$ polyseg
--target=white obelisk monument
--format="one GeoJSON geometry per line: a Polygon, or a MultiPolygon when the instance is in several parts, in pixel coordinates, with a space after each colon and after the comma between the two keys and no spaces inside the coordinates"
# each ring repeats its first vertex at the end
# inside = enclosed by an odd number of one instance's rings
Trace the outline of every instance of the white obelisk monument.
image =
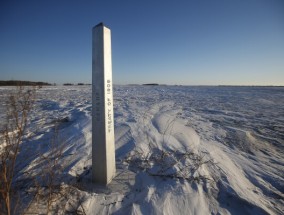
{"type": "Polygon", "coordinates": [[[111,49],[111,31],[101,23],[92,28],[92,174],[94,183],[107,184],[114,178],[116,170],[115,161],[115,150],[114,127],[113,100],[112,64],[111,49]]]}

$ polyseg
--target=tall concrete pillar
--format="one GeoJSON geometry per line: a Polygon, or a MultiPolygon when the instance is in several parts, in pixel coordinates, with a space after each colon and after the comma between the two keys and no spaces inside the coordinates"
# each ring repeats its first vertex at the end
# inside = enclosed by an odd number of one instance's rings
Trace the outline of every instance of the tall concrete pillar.
{"type": "Polygon", "coordinates": [[[114,127],[113,100],[112,64],[111,49],[111,31],[101,23],[93,28],[92,33],[92,172],[94,183],[107,184],[112,180],[115,175],[116,170],[115,163],[115,150],[114,127]]]}

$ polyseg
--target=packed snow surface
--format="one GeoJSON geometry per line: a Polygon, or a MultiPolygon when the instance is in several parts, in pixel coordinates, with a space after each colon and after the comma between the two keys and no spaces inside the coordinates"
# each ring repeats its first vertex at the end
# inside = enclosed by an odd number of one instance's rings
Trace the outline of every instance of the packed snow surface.
{"type": "MultiPolygon", "coordinates": [[[[45,87],[38,90],[36,104],[30,116],[30,120],[17,162],[14,185],[19,187],[24,204],[31,206],[26,213],[44,213],[44,206],[40,207],[28,195],[33,186],[30,178],[45,168],[46,163],[39,158],[60,152],[57,161],[60,171],[56,169],[56,183],[62,187],[73,187],[76,191],[68,196],[67,200],[54,202],[60,207],[54,207],[54,213],[66,213],[71,210],[72,202],[77,202],[77,211],[92,214],[283,214],[284,208],[284,87],[197,87],[175,86],[114,86],[114,114],[117,175],[107,187],[91,183],[92,105],[91,86],[59,86],[57,87],[45,87]],[[60,150],[54,151],[51,143],[55,136],[59,140],[60,150]]],[[[2,87],[0,93],[2,98],[9,94],[10,88],[2,87]]],[[[4,106],[1,105],[1,117],[4,117],[4,106]]]]}

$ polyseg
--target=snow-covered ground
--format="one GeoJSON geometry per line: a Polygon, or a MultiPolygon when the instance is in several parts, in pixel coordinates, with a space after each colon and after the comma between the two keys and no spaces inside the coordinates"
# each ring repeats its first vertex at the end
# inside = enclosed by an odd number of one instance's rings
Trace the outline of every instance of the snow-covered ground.
{"type": "MultiPolygon", "coordinates": [[[[45,179],[41,172],[48,167],[47,157],[52,156],[56,157],[54,183],[67,193],[67,198],[58,195],[56,203],[60,207],[52,209],[57,213],[75,210],[79,213],[94,214],[284,214],[284,87],[196,87],[174,86],[114,86],[114,103],[117,175],[107,187],[92,184],[90,175],[91,163],[91,113],[92,109],[91,96],[91,86],[58,86],[56,87],[44,87],[37,92],[37,101],[30,120],[17,162],[14,186],[20,190],[22,205],[26,206],[30,205],[26,213],[44,213],[45,207],[43,203],[37,202],[30,197],[35,188],[35,177],[42,187],[46,187],[45,179]],[[71,186],[73,191],[66,192],[71,186]]],[[[9,92],[10,88],[1,87],[0,92],[1,98],[9,92]]],[[[4,113],[1,105],[1,118],[4,113]]]]}

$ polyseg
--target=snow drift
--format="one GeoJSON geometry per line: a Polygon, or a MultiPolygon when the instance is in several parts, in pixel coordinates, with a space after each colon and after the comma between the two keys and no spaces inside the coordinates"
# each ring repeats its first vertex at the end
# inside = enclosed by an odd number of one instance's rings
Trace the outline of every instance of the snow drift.
{"type": "MultiPolygon", "coordinates": [[[[21,209],[27,213],[45,213],[46,207],[43,200],[37,202],[29,195],[35,189],[31,179],[48,164],[40,159],[51,154],[50,142],[54,138],[56,126],[58,145],[61,151],[57,161],[60,167],[54,183],[64,192],[68,194],[67,198],[57,195],[53,204],[53,214],[73,212],[89,214],[282,214],[284,210],[284,135],[284,88],[228,87],[131,86],[114,86],[115,133],[116,149],[117,175],[109,185],[105,187],[93,184],[90,177],[91,163],[91,86],[66,86],[64,87],[45,87],[39,91],[35,108],[31,116],[27,134],[21,148],[21,152],[18,157],[14,183],[18,188],[23,201],[21,209]],[[67,190],[72,187],[72,191],[67,190]]],[[[0,94],[7,94],[10,89],[1,87],[0,94]]],[[[44,189],[44,179],[41,182],[44,189]]]]}

